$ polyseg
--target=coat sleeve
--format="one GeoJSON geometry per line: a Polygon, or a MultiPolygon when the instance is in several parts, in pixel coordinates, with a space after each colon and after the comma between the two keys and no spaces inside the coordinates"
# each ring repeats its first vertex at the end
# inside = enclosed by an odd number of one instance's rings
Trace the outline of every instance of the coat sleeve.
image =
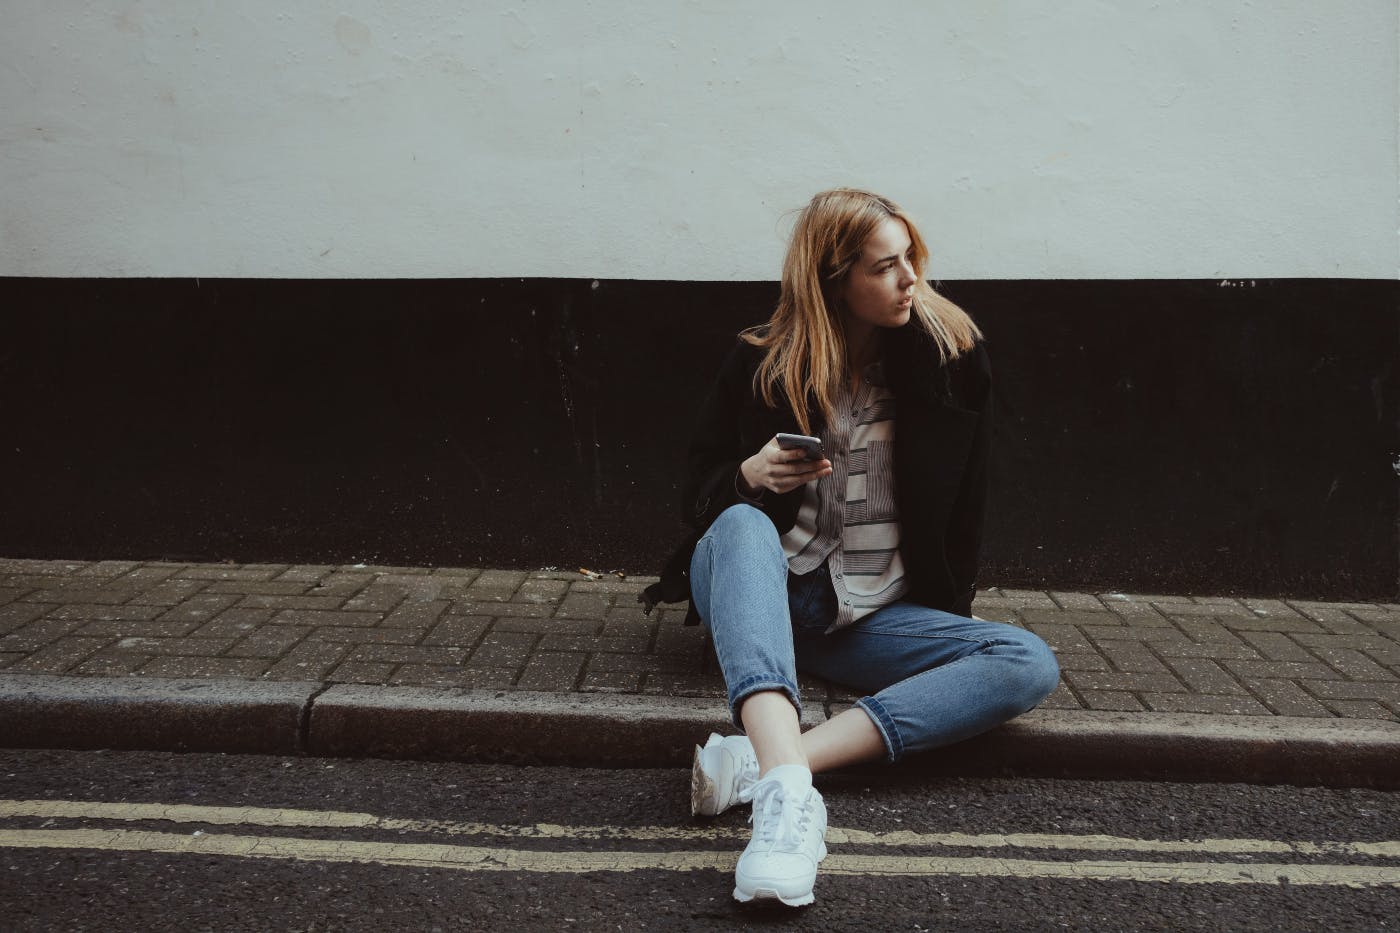
{"type": "Polygon", "coordinates": [[[771,496],[741,500],[736,484],[737,472],[742,461],[757,451],[744,451],[740,420],[752,394],[752,374],[746,361],[753,351],[747,344],[740,343],[730,353],[703,404],[688,451],[686,479],[683,490],[682,519],[698,533],[703,533],[720,513],[743,500],[764,509],[771,496]]]}
{"type": "Polygon", "coordinates": [[[945,552],[957,595],[952,612],[969,617],[976,589],[988,486],[992,415],[991,368],[984,345],[980,342],[957,363],[954,386],[956,400],[961,407],[979,412],[971,449],[959,491],[953,505],[945,534],[945,552]]]}

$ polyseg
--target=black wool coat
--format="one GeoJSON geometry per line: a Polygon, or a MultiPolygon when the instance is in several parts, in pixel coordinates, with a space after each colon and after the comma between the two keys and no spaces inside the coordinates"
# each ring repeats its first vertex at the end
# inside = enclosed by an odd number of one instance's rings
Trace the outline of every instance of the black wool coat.
{"type": "MultiPolygon", "coordinates": [[[[904,599],[969,617],[975,592],[987,492],[992,398],[990,366],[983,343],[944,365],[930,337],[912,323],[885,333],[884,364],[886,378],[897,399],[894,461],[898,512],[901,525],[900,548],[909,589],[904,599]]],[[[658,603],[690,599],[689,566],[696,543],[720,513],[740,501],[734,480],[741,462],[758,451],[778,432],[799,433],[797,422],[784,398],[772,409],[753,390],[753,376],[765,352],[740,340],[730,353],[702,407],[688,455],[687,475],[683,490],[683,518],[692,531],[669,558],[659,581],[640,596],[648,612],[658,603]]],[[[764,493],[760,506],[781,536],[793,527],[802,497],[801,487],[784,494],[764,493]]],[[[692,603],[685,623],[694,625],[700,620],[692,603]]],[[[808,420],[821,424],[818,413],[808,420]]]]}

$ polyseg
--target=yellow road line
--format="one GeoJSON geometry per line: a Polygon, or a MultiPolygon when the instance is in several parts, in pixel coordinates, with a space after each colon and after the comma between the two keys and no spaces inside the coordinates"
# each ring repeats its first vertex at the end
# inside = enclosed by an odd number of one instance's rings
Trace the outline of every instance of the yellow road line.
{"type": "MultiPolygon", "coordinates": [[[[617,839],[643,841],[747,840],[748,832],[743,826],[649,827],[569,826],[551,824],[513,825],[387,818],[365,813],[319,810],[47,800],[0,800],[0,816],[168,822],[312,828],[355,828],[540,839],[617,839]]],[[[1356,855],[1387,858],[1400,858],[1400,842],[1295,842],[1261,839],[1156,840],[1104,835],[919,833],[908,831],[878,833],[830,826],[827,843],[884,846],[1047,849],[1055,850],[1283,855],[1356,855]]]]}
{"type": "MultiPolygon", "coordinates": [[[[480,847],[205,834],[190,835],[121,830],[80,829],[76,830],[0,830],[0,847],[88,850],[371,864],[467,871],[518,871],[548,873],[733,870],[736,854],[715,852],[628,852],[503,850],[480,847]]],[[[1001,877],[1198,884],[1281,884],[1368,887],[1400,887],[1400,867],[1321,865],[1081,861],[1053,862],[1013,859],[919,857],[833,854],[822,864],[825,875],[845,875],[1001,877]]]]}

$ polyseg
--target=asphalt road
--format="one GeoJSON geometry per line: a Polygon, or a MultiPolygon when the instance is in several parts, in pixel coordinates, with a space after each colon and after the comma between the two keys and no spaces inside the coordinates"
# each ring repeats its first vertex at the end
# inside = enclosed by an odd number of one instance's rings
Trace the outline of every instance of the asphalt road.
{"type": "Polygon", "coordinates": [[[0,750],[0,914],[7,930],[102,929],[710,930],[748,926],[835,930],[1400,930],[1400,795],[1373,791],[1115,782],[938,779],[884,770],[821,779],[833,827],[815,906],[801,910],[745,909],[731,901],[732,864],[746,839],[745,814],[734,811],[708,823],[692,821],[686,809],[687,771],[623,771],[239,756],[0,750]]]}

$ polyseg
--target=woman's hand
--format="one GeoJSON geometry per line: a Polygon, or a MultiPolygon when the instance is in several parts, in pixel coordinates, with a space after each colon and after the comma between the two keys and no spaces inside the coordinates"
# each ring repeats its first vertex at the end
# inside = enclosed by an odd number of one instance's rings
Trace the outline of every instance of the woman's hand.
{"type": "Polygon", "coordinates": [[[780,447],[775,436],[761,450],[740,464],[740,481],[747,495],[754,496],[765,490],[780,494],[831,474],[833,464],[827,459],[811,461],[803,459],[806,453],[801,449],[785,450],[780,447]]]}

